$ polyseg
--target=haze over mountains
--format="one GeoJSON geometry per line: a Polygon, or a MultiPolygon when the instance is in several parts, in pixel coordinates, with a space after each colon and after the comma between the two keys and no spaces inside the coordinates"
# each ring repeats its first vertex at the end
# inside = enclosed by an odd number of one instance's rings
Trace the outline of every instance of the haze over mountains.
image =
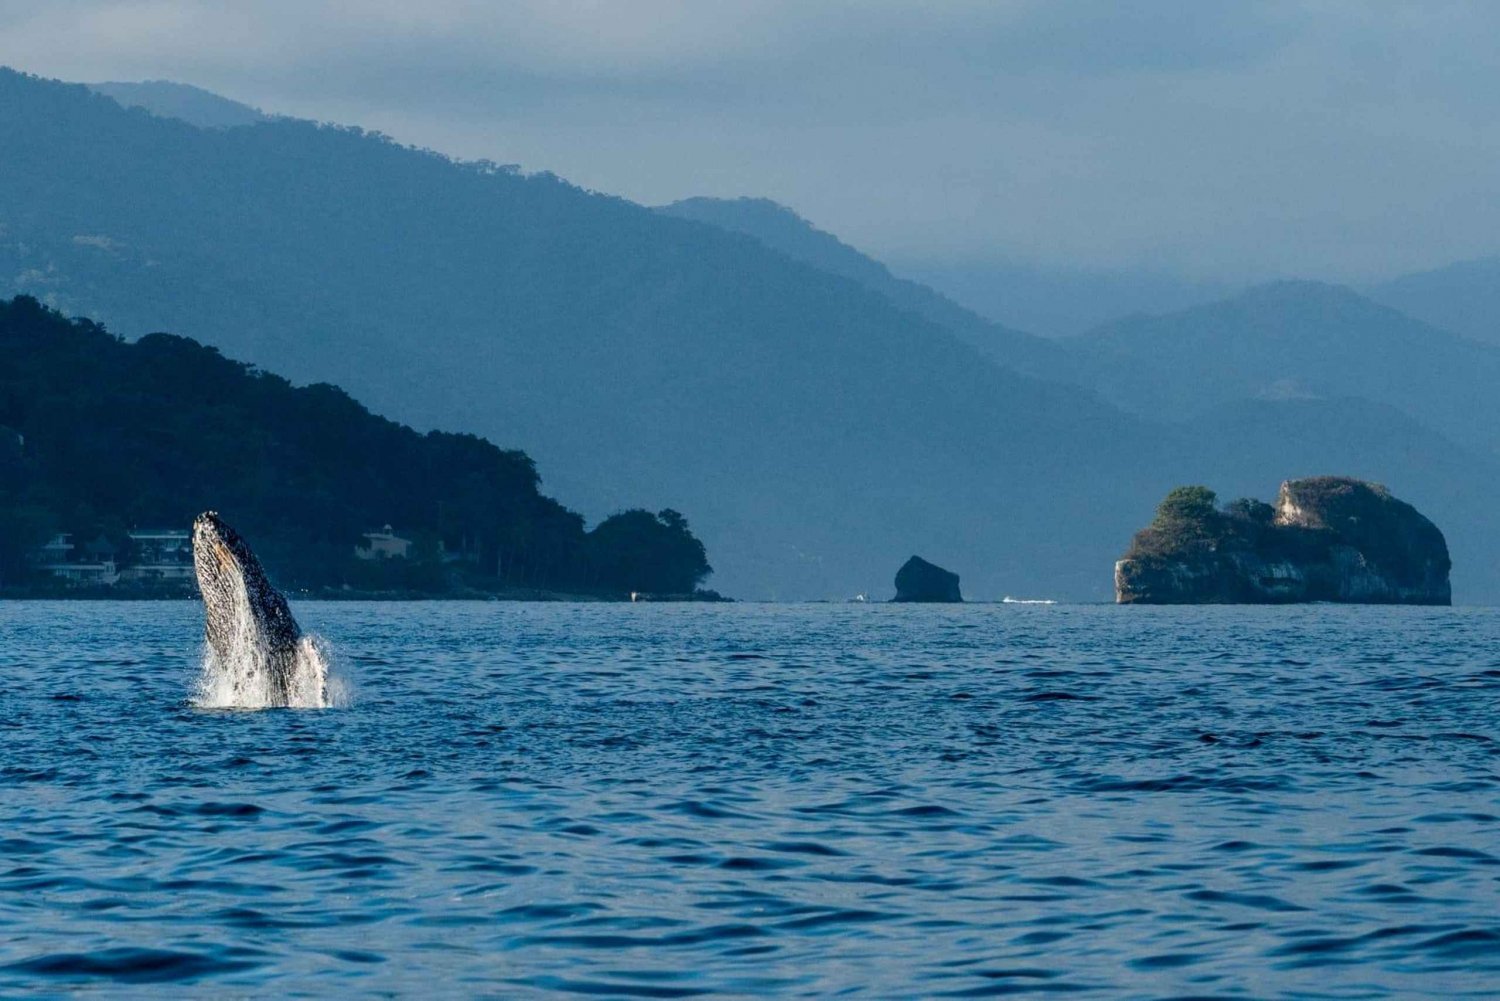
{"type": "Polygon", "coordinates": [[[912,259],[892,263],[894,270],[926,285],[992,321],[1049,337],[1066,337],[1081,334],[1101,324],[1127,315],[1176,311],[1215,300],[1238,291],[1242,285],[1221,280],[1193,279],[1165,272],[1073,269],[1010,261],[912,259]]]}
{"type": "Polygon", "coordinates": [[[1123,408],[1142,415],[1170,412],[1193,416],[1237,400],[1360,397],[1388,403],[1454,440],[1491,453],[1500,443],[1500,350],[1426,324],[1337,286],[1313,282],[1280,282],[1255,288],[1229,299],[1162,316],[1135,316],[1109,323],[1069,343],[1081,368],[1075,378],[1123,408]]]}
{"type": "Polygon", "coordinates": [[[1489,372],[1490,350],[1361,302],[1349,292],[1261,291],[1190,317],[1132,321],[1062,344],[997,325],[890,271],[770,203],[687,202],[657,210],[487,164],[460,164],[352,130],[282,119],[207,129],[122,106],[83,87],[0,73],[0,293],[27,292],[132,337],[160,329],[185,334],[299,380],[335,382],[394,420],[472,431],[535,456],[554,496],[597,519],[628,502],[683,509],[713,555],[716,589],[743,597],[834,597],[887,590],[893,570],[914,551],[963,573],[966,594],[1107,598],[1112,560],[1167,487],[1197,479],[1228,492],[1267,493],[1283,477],[1335,472],[1381,479],[1448,530],[1458,600],[1500,599],[1500,543],[1486,521],[1500,477],[1486,456],[1478,401],[1461,375],[1489,372]],[[1245,359],[1232,378],[1216,371],[1215,354],[1233,348],[1245,359]],[[1293,350],[1276,339],[1304,319],[1293,350]]]}
{"type": "MultiPolygon", "coordinates": [[[[764,200],[695,198],[659,210],[706,221],[753,236],[785,254],[848,277],[951,330],[1007,366],[1055,381],[1084,386],[1114,405],[1148,419],[1197,419],[1217,408],[1247,400],[1364,399],[1386,403],[1452,439],[1489,454],[1500,445],[1500,348],[1443,330],[1337,285],[1308,281],[1273,282],[1180,310],[1120,317],[1069,339],[1046,340],[990,323],[920,284],[895,278],[884,266],[809,224],[788,209],[764,200]]],[[[1486,287],[1483,267],[1465,265],[1440,273],[1478,295],[1486,287]]],[[[1394,283],[1383,289],[1415,287],[1430,276],[1415,276],[1408,284],[1394,283]]],[[[1500,291],[1500,268],[1495,268],[1495,288],[1500,291]]]]}
{"type": "MultiPolygon", "coordinates": [[[[857,280],[953,329],[974,331],[977,339],[1069,338],[1126,317],[1172,313],[1235,297],[1252,283],[1192,278],[1160,271],[1109,271],[1065,268],[1001,260],[944,262],[925,259],[904,260],[888,267],[813,226],[788,207],[760,198],[725,199],[694,197],[663,206],[658,211],[707,222],[753,236],[795,258],[857,280]],[[978,333],[986,328],[1001,332],[997,335],[978,333]]],[[[1362,295],[1432,325],[1487,343],[1500,343],[1500,261],[1499,257],[1466,261],[1357,288],[1362,295]]]]}
{"type": "Polygon", "coordinates": [[[790,209],[769,200],[752,198],[720,199],[698,197],[679,201],[656,210],[666,215],[703,222],[752,237],[791,258],[827,272],[846,277],[879,294],[898,307],[959,334],[964,339],[1002,360],[1009,368],[1030,374],[1050,374],[1063,363],[1063,353],[1049,340],[993,322],[918,283],[898,278],[884,265],[807,222],[790,209]]]}
{"type": "Polygon", "coordinates": [[[1399,277],[1370,288],[1367,293],[1375,299],[1427,322],[1490,344],[1500,345],[1500,258],[1486,258],[1460,262],[1438,269],[1399,277]]]}

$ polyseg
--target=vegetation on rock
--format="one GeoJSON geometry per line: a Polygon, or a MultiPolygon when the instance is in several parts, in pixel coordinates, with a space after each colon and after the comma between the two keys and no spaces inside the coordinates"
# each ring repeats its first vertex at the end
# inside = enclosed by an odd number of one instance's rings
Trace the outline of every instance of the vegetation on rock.
{"type": "Polygon", "coordinates": [[[1284,482],[1275,506],[1250,498],[1236,500],[1220,510],[1214,491],[1202,486],[1177,487],[1161,502],[1151,525],[1137,533],[1116,569],[1117,600],[1127,602],[1262,601],[1393,601],[1446,604],[1450,600],[1449,577],[1451,563],[1443,533],[1411,506],[1393,497],[1383,486],[1349,478],[1324,476],[1284,482]]]}

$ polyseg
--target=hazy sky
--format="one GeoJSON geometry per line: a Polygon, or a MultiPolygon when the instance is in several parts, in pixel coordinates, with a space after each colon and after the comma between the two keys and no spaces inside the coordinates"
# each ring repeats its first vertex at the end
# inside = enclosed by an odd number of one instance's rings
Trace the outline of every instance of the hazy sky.
{"type": "Polygon", "coordinates": [[[1301,275],[1354,280],[1500,252],[1500,58],[1500,2],[1137,0],[999,0],[940,3],[690,0],[419,2],[0,0],[0,64],[76,81],[161,78],[190,82],[271,111],[364,125],[443,152],[552,170],[577,183],[653,204],[694,194],[771,196],[863,248],[894,259],[1010,258],[1071,265],[1160,269],[1231,278],[1301,275]]]}

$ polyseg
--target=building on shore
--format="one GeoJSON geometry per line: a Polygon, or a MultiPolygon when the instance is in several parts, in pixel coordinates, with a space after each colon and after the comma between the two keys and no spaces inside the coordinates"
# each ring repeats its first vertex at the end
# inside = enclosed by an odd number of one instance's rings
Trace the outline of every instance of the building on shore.
{"type": "Polygon", "coordinates": [[[120,580],[144,582],[184,583],[193,579],[195,575],[193,560],[191,534],[188,529],[135,529],[127,532],[135,552],[131,564],[120,573],[120,580]]]}
{"type": "Polygon", "coordinates": [[[152,584],[188,584],[195,576],[190,532],[185,529],[136,529],[128,532],[131,553],[121,562],[116,546],[102,533],[93,542],[77,545],[70,533],[58,533],[36,551],[33,558],[36,570],[76,586],[111,586],[122,582],[152,584]]]}
{"type": "Polygon", "coordinates": [[[114,547],[102,538],[80,549],[73,543],[71,534],[58,533],[37,552],[37,569],[74,586],[107,586],[115,584],[120,578],[114,555],[114,547]]]}
{"type": "Polygon", "coordinates": [[[387,523],[381,529],[363,533],[362,541],[355,546],[355,554],[359,559],[370,560],[399,558],[406,559],[409,555],[412,541],[394,534],[392,526],[387,523]]]}

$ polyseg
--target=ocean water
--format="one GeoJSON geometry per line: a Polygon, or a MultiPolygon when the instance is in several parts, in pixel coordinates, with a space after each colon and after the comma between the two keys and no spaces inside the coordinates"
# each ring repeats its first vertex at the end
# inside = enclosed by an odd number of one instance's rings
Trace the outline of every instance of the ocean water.
{"type": "Polygon", "coordinates": [[[0,603],[0,996],[12,996],[811,997],[1496,997],[1500,983],[1500,610],[1305,607],[1156,609],[1077,606],[302,604],[295,611],[330,651],[348,704],[329,710],[223,711],[194,706],[201,611],[195,603],[0,603]]]}

